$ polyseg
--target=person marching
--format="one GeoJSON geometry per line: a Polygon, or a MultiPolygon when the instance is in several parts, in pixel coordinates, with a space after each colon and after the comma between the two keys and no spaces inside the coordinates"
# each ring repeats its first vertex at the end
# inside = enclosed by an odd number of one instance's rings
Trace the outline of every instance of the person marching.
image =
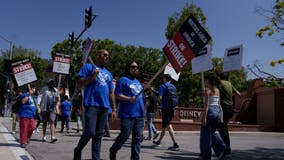
{"type": "Polygon", "coordinates": [[[169,101],[170,99],[170,89],[174,92],[176,93],[176,88],[171,82],[172,79],[170,75],[169,74],[165,74],[163,77],[163,81],[164,83],[160,86],[159,93],[159,98],[162,102],[162,109],[161,107],[162,113],[162,130],[160,135],[159,140],[153,142],[154,145],[159,146],[165,134],[167,128],[167,130],[168,130],[173,143],[173,146],[172,146],[167,149],[177,151],[179,150],[179,146],[176,141],[174,134],[174,130],[171,123],[172,119],[174,115],[174,108],[178,105],[178,101],[177,97],[176,100],[170,103],[169,101]]]}
{"type": "Polygon", "coordinates": [[[38,107],[37,106],[34,99],[33,100],[32,93],[33,95],[35,91],[35,87],[34,87],[26,89],[28,91],[23,93],[22,94],[20,97],[21,102],[18,114],[19,114],[20,122],[20,144],[24,149],[29,142],[29,138],[30,139],[33,133],[33,132],[36,128],[36,123],[35,119],[36,115],[36,112],[40,113],[40,108],[38,107]]]}
{"type": "Polygon", "coordinates": [[[130,160],[139,160],[140,158],[141,139],[143,134],[144,126],[144,119],[145,111],[144,106],[143,95],[138,93],[142,93],[143,89],[141,84],[137,79],[138,74],[139,70],[138,64],[134,61],[130,61],[130,62],[126,64],[124,74],[119,80],[116,87],[115,92],[116,97],[119,101],[120,128],[120,134],[116,137],[115,141],[111,147],[109,156],[110,160],[115,160],[117,152],[118,152],[129,137],[132,132],[131,155],[130,160]]]}
{"type": "Polygon", "coordinates": [[[78,74],[78,78],[77,83],[79,88],[84,87],[83,101],[84,109],[84,123],[85,123],[83,132],[77,145],[74,150],[73,160],[80,160],[81,158],[82,151],[92,137],[92,160],[100,160],[101,148],[101,143],[103,135],[104,128],[108,117],[108,109],[112,107],[112,118],[114,119],[116,116],[116,106],[114,92],[113,77],[111,73],[105,68],[105,66],[109,59],[109,53],[106,49],[102,49],[97,52],[95,64],[84,64],[81,68],[78,74]]]}
{"type": "Polygon", "coordinates": [[[144,140],[156,140],[154,139],[158,138],[159,134],[157,131],[156,127],[154,126],[153,122],[157,109],[157,97],[153,92],[152,88],[150,87],[151,88],[146,88],[145,91],[147,95],[146,101],[147,115],[148,133],[148,137],[144,140]]]}
{"type": "Polygon", "coordinates": [[[200,134],[200,143],[201,159],[204,160],[210,160],[211,158],[211,148],[213,147],[214,151],[218,157],[218,159],[224,159],[225,153],[225,145],[219,134],[215,133],[218,125],[222,120],[222,109],[220,105],[220,93],[218,87],[217,89],[218,83],[218,81],[216,76],[214,75],[210,75],[205,78],[205,84],[206,88],[204,102],[204,106],[203,110],[200,134]]]}

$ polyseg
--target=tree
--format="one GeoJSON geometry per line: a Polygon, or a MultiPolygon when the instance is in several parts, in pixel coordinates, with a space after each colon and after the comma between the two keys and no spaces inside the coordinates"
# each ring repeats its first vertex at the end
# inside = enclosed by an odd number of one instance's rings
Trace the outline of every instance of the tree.
{"type": "MultiPolygon", "coordinates": [[[[38,81],[37,80],[38,85],[42,84],[45,76],[44,76],[45,74],[44,73],[47,68],[47,63],[43,61],[40,57],[40,52],[35,50],[25,48],[21,46],[13,46],[13,51],[12,56],[13,54],[13,59],[11,60],[15,61],[26,58],[28,58],[31,60],[33,68],[36,74],[38,81]]],[[[2,58],[5,59],[9,59],[8,56],[9,58],[10,51],[7,50],[2,52],[2,58]]]]}
{"type": "MultiPolygon", "coordinates": [[[[282,0],[275,0],[275,2],[271,10],[267,10],[262,8],[257,8],[256,12],[265,17],[266,17],[269,24],[259,29],[257,33],[255,34],[260,38],[261,38],[266,34],[269,36],[271,36],[277,33],[283,32],[284,28],[284,1],[282,0]]],[[[276,63],[281,64],[283,61],[284,63],[284,59],[280,59],[278,60],[269,62],[272,67],[274,67],[276,63]]],[[[280,45],[283,46],[284,46],[284,42],[281,42],[280,45]]]]}
{"type": "MultiPolygon", "coordinates": [[[[12,56],[13,54],[13,59],[11,60],[15,61],[26,58],[28,58],[31,60],[33,68],[36,74],[38,80],[36,81],[37,85],[41,85],[45,76],[45,72],[47,68],[47,63],[43,60],[40,57],[40,52],[30,49],[25,48],[21,46],[13,46],[13,50],[12,56]]],[[[9,59],[10,51],[11,50],[5,50],[7,51],[2,51],[2,57],[1,55],[0,65],[3,66],[3,60],[5,59],[9,59]]],[[[0,88],[0,94],[3,95],[5,95],[6,91],[5,85],[1,85],[0,88]]],[[[0,82],[2,84],[6,84],[7,79],[1,77],[0,82]]],[[[2,66],[0,69],[1,74],[2,73],[4,73],[3,68],[2,66]]],[[[1,99],[3,98],[1,95],[1,98],[1,99]]],[[[1,100],[2,103],[3,101],[1,100]]]]}
{"type": "MultiPolygon", "coordinates": [[[[270,24],[267,25],[259,29],[257,33],[255,34],[259,37],[262,38],[264,34],[268,34],[266,35],[271,36],[276,33],[281,32],[284,30],[284,1],[282,0],[275,0],[275,3],[271,10],[266,10],[262,8],[259,8],[255,11],[258,13],[263,16],[267,18],[267,20],[270,24]]],[[[284,46],[284,42],[280,42],[282,43],[280,45],[284,46]]]]}
{"type": "MultiPolygon", "coordinates": [[[[159,69],[162,64],[161,62],[162,58],[165,62],[165,57],[162,57],[163,52],[160,50],[152,48],[138,47],[130,45],[124,46],[117,44],[113,41],[108,39],[102,40],[94,40],[94,47],[90,54],[92,60],[94,61],[95,55],[96,52],[101,49],[107,49],[110,53],[110,57],[109,61],[106,66],[112,73],[115,79],[119,77],[124,73],[124,67],[127,62],[131,60],[137,61],[140,66],[140,71],[141,73],[145,72],[149,72],[154,73],[159,69]]],[[[80,47],[84,42],[84,40],[80,40],[79,42],[75,43],[72,52],[66,40],[62,42],[58,43],[54,46],[51,54],[53,57],[55,53],[60,53],[71,54],[71,61],[70,74],[65,77],[64,81],[69,82],[67,83],[72,85],[68,86],[65,86],[69,88],[70,94],[72,97],[75,87],[76,83],[75,82],[76,76],[80,69],[82,65],[82,50],[80,47]]]]}

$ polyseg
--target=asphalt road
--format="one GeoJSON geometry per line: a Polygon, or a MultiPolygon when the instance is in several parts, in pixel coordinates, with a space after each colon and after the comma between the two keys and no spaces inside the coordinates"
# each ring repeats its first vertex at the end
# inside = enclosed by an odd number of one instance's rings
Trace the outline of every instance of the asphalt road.
{"type": "MultiPolygon", "coordinates": [[[[284,160],[284,133],[258,132],[231,132],[231,143],[232,151],[231,155],[227,156],[226,159],[239,160],[262,160],[266,159],[277,160],[284,160]]],[[[199,159],[199,132],[184,131],[186,132],[176,132],[176,139],[180,146],[180,151],[171,151],[166,148],[172,145],[169,134],[166,134],[162,142],[160,147],[154,147],[151,141],[143,141],[140,154],[141,160],[158,160],[162,159],[175,160],[190,160],[199,159]]],[[[50,143],[50,136],[48,136],[47,142],[41,142],[42,133],[35,133],[26,149],[27,152],[36,160],[72,160],[73,154],[73,150],[79,139],[81,133],[75,133],[75,129],[68,134],[65,132],[56,134],[58,141],[55,143],[50,143]]],[[[118,133],[118,131],[113,130],[111,133],[111,137],[104,137],[103,139],[101,151],[101,160],[108,160],[109,149],[118,133]]],[[[130,150],[131,140],[128,140],[118,153],[116,159],[121,160],[130,159],[130,150]]],[[[90,141],[83,151],[82,159],[87,160],[91,160],[91,143],[90,141]]],[[[11,124],[11,119],[2,117],[1,122],[10,132],[11,124]]],[[[19,138],[19,134],[17,133],[13,135],[17,139],[19,138]]],[[[70,126],[76,126],[73,121],[70,126]]],[[[58,132],[61,128],[56,128],[58,132]]],[[[144,135],[148,135],[146,131],[144,135]]],[[[60,127],[60,121],[58,125],[60,127]]]]}

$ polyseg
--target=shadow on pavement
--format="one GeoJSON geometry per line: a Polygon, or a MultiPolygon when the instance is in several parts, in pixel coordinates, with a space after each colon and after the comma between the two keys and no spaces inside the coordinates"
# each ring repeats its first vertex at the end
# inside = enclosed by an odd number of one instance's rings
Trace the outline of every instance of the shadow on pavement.
{"type": "Polygon", "coordinates": [[[228,158],[236,160],[239,159],[264,160],[283,160],[284,158],[284,148],[270,148],[256,147],[258,148],[247,150],[233,150],[232,154],[228,158]]]}

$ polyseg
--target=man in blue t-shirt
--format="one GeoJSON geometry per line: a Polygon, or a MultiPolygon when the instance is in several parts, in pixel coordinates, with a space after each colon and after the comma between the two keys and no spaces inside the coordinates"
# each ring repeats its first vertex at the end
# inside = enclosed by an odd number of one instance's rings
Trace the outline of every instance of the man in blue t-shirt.
{"type": "Polygon", "coordinates": [[[143,97],[142,93],[143,89],[141,84],[136,78],[138,74],[138,66],[135,61],[131,61],[126,65],[125,70],[125,75],[120,78],[116,87],[115,92],[116,97],[119,101],[120,128],[120,132],[115,141],[111,147],[109,156],[110,160],[116,160],[116,155],[118,151],[129,137],[132,132],[131,154],[131,158],[130,159],[134,160],[139,160],[140,149],[140,145],[144,127],[144,117],[145,113],[143,97]]]}
{"type": "Polygon", "coordinates": [[[159,146],[165,134],[166,129],[168,130],[171,138],[173,142],[173,146],[172,146],[167,149],[171,150],[175,150],[173,151],[179,150],[179,146],[176,141],[174,135],[174,131],[171,122],[174,115],[174,107],[170,107],[168,102],[169,98],[169,95],[168,86],[170,86],[176,89],[174,85],[171,82],[172,77],[168,74],[166,74],[163,77],[163,81],[165,83],[161,85],[159,91],[158,91],[160,96],[159,97],[160,100],[162,100],[162,109],[161,107],[162,113],[162,130],[158,141],[153,141],[154,144],[158,146],[159,146]]]}
{"type": "Polygon", "coordinates": [[[102,49],[97,52],[95,64],[84,64],[80,70],[78,74],[78,78],[77,83],[79,88],[83,87],[84,91],[83,98],[85,125],[84,130],[77,145],[74,150],[74,160],[81,159],[81,154],[83,149],[92,137],[92,160],[100,160],[100,156],[101,142],[103,134],[105,124],[107,119],[108,113],[108,109],[112,107],[112,118],[115,118],[116,114],[116,106],[114,92],[113,78],[111,73],[105,68],[105,64],[108,62],[109,56],[109,51],[102,49]]]}

